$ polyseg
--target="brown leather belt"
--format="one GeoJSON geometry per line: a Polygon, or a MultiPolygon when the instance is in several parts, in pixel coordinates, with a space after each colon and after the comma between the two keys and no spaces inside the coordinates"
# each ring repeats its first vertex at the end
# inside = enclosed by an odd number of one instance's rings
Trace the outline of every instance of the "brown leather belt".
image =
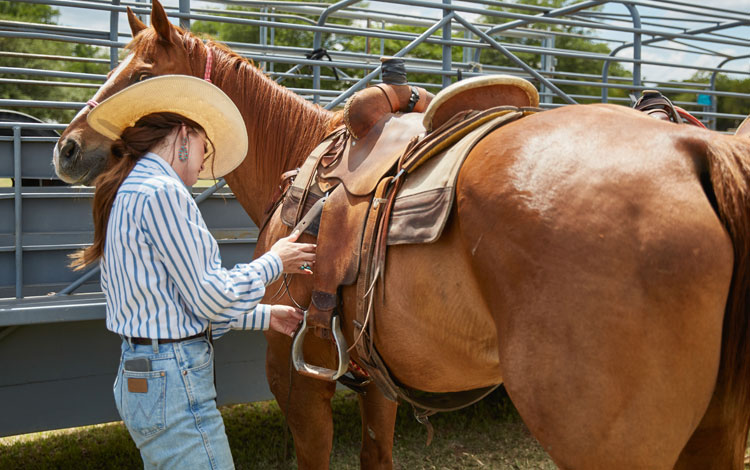
{"type": "MultiPolygon", "coordinates": [[[[158,339],[158,344],[164,344],[180,342],[188,340],[195,339],[207,336],[207,330],[198,334],[183,338],[173,339],[168,339],[164,338],[162,339],[158,339]]],[[[151,345],[153,340],[149,338],[141,338],[133,337],[128,339],[134,344],[143,345],[151,345]]]]}

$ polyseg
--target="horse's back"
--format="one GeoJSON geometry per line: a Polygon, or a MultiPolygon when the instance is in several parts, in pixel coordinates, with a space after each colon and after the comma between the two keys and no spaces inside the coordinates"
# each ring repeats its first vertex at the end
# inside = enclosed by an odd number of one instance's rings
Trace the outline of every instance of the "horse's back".
{"type": "Polygon", "coordinates": [[[670,468],[704,413],[712,393],[719,362],[722,320],[733,263],[731,244],[702,188],[693,141],[708,138],[708,133],[644,118],[626,109],[607,106],[583,106],[544,112],[501,128],[478,144],[468,158],[458,181],[457,218],[463,249],[471,264],[485,303],[489,306],[497,326],[500,366],[508,391],[533,433],[563,468],[602,468],[603,462],[621,462],[622,468],[670,468]]]}

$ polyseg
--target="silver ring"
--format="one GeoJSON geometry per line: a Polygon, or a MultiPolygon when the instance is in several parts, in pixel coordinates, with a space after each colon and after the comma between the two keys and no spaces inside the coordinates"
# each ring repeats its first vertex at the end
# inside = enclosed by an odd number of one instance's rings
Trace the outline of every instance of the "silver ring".
{"type": "Polygon", "coordinates": [[[309,264],[307,263],[302,263],[304,264],[300,265],[299,269],[304,271],[311,270],[311,268],[309,264]]]}

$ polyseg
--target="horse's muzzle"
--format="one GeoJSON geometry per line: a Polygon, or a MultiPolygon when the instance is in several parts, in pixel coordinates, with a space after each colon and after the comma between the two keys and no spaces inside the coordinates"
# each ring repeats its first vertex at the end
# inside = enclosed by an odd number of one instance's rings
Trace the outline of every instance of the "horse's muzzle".
{"type": "Polygon", "coordinates": [[[81,146],[77,141],[71,138],[67,138],[61,147],[59,145],[55,147],[55,151],[57,154],[57,159],[60,165],[65,166],[73,164],[80,158],[81,152],[81,146]]]}

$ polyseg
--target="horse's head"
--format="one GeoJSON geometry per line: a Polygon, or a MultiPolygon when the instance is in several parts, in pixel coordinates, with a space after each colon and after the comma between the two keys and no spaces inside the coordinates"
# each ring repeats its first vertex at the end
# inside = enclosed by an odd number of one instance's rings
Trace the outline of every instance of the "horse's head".
{"type": "Polygon", "coordinates": [[[184,42],[183,37],[186,33],[171,24],[158,0],[154,0],[151,16],[151,27],[147,27],[128,7],[128,18],[134,39],[127,47],[131,54],[109,73],[106,81],[89,102],[74,118],[63,133],[55,146],[53,160],[57,175],[63,180],[72,184],[91,184],[95,178],[105,167],[110,146],[112,142],[89,127],[86,120],[89,111],[98,103],[129,85],[153,76],[171,74],[181,74],[201,76],[204,69],[194,70],[189,59],[192,47],[201,41],[184,42]]]}

